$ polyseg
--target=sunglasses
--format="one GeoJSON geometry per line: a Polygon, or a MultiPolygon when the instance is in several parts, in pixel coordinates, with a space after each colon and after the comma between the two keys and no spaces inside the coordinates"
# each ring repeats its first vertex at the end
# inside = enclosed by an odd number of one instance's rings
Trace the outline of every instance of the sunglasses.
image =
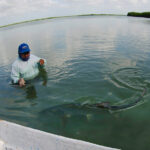
{"type": "Polygon", "coordinates": [[[26,55],[30,53],[31,52],[26,52],[21,54],[26,55]]]}

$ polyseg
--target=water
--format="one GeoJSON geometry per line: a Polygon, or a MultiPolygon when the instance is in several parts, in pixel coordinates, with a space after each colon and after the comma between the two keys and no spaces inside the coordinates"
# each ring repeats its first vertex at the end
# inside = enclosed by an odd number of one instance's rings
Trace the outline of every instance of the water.
{"type": "Polygon", "coordinates": [[[150,20],[143,18],[135,18],[122,16],[92,16],[90,17],[80,17],[57,19],[21,24],[0,29],[0,51],[1,55],[0,64],[0,118],[34,128],[64,136],[87,141],[107,146],[119,148],[127,150],[145,150],[150,149],[149,139],[150,137],[150,122],[149,117],[150,97],[149,93],[150,89],[150,54],[149,50],[150,46],[150,20]],[[9,85],[10,79],[11,65],[17,56],[17,46],[23,42],[29,43],[32,53],[47,60],[46,71],[39,77],[32,81],[24,88],[9,85]],[[146,92],[139,102],[133,107],[119,111],[109,111],[106,109],[91,107],[86,107],[86,104],[93,104],[103,102],[108,102],[112,105],[118,106],[132,103],[140,96],[145,88],[146,92]]]}

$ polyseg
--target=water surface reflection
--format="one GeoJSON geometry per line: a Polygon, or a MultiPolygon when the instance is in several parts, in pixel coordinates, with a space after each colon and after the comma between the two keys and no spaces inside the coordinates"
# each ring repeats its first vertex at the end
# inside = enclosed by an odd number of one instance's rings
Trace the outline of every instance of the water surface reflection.
{"type": "Polygon", "coordinates": [[[0,29],[0,51],[1,55],[0,64],[0,118],[12,121],[21,124],[46,131],[70,137],[84,140],[103,145],[125,149],[135,149],[139,150],[144,149],[149,149],[150,147],[148,140],[150,136],[149,131],[150,124],[148,120],[149,112],[149,99],[150,81],[149,77],[150,73],[150,53],[149,55],[150,40],[149,21],[145,18],[140,19],[131,17],[107,16],[96,17],[86,17],[66,18],[35,22],[3,28],[0,29]],[[32,53],[47,60],[46,70],[41,73],[39,77],[32,81],[24,88],[14,87],[9,85],[10,77],[11,65],[17,56],[17,46],[23,42],[29,43],[32,53]],[[119,105],[131,103],[139,97],[146,87],[147,93],[143,96],[142,101],[137,107],[123,111],[111,113],[106,110],[93,108],[81,107],[73,104],[80,104],[81,106],[85,104],[92,104],[109,101],[113,105],[119,105]],[[143,129],[142,124],[146,124],[143,129]]]}

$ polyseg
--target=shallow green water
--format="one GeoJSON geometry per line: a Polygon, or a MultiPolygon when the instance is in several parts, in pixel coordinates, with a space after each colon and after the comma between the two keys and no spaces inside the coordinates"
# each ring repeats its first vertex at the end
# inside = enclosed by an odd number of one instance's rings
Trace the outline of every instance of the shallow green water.
{"type": "Polygon", "coordinates": [[[0,64],[0,118],[38,129],[68,137],[79,139],[107,146],[125,149],[126,150],[145,150],[150,149],[149,139],[150,137],[150,124],[149,113],[150,104],[149,100],[150,82],[150,20],[143,18],[136,18],[121,16],[94,16],[86,17],[78,17],[57,19],[34,22],[12,26],[0,29],[0,51],[1,55],[0,64]],[[46,73],[32,81],[24,88],[20,88],[9,85],[10,79],[11,65],[17,56],[17,46],[23,42],[28,43],[32,49],[32,53],[47,60],[46,73]],[[110,102],[111,105],[119,105],[129,104],[135,101],[142,93],[145,88],[147,93],[142,97],[140,102],[134,107],[120,111],[110,111],[103,109],[98,109],[94,107],[85,107],[84,104],[93,104],[103,102],[110,102]]]}

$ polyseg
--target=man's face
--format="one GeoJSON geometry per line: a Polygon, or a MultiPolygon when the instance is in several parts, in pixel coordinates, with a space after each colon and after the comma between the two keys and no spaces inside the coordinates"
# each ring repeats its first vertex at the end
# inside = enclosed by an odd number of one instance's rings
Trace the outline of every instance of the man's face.
{"type": "Polygon", "coordinates": [[[26,52],[19,55],[23,58],[21,59],[24,59],[25,60],[29,58],[30,56],[30,52],[26,52]]]}

